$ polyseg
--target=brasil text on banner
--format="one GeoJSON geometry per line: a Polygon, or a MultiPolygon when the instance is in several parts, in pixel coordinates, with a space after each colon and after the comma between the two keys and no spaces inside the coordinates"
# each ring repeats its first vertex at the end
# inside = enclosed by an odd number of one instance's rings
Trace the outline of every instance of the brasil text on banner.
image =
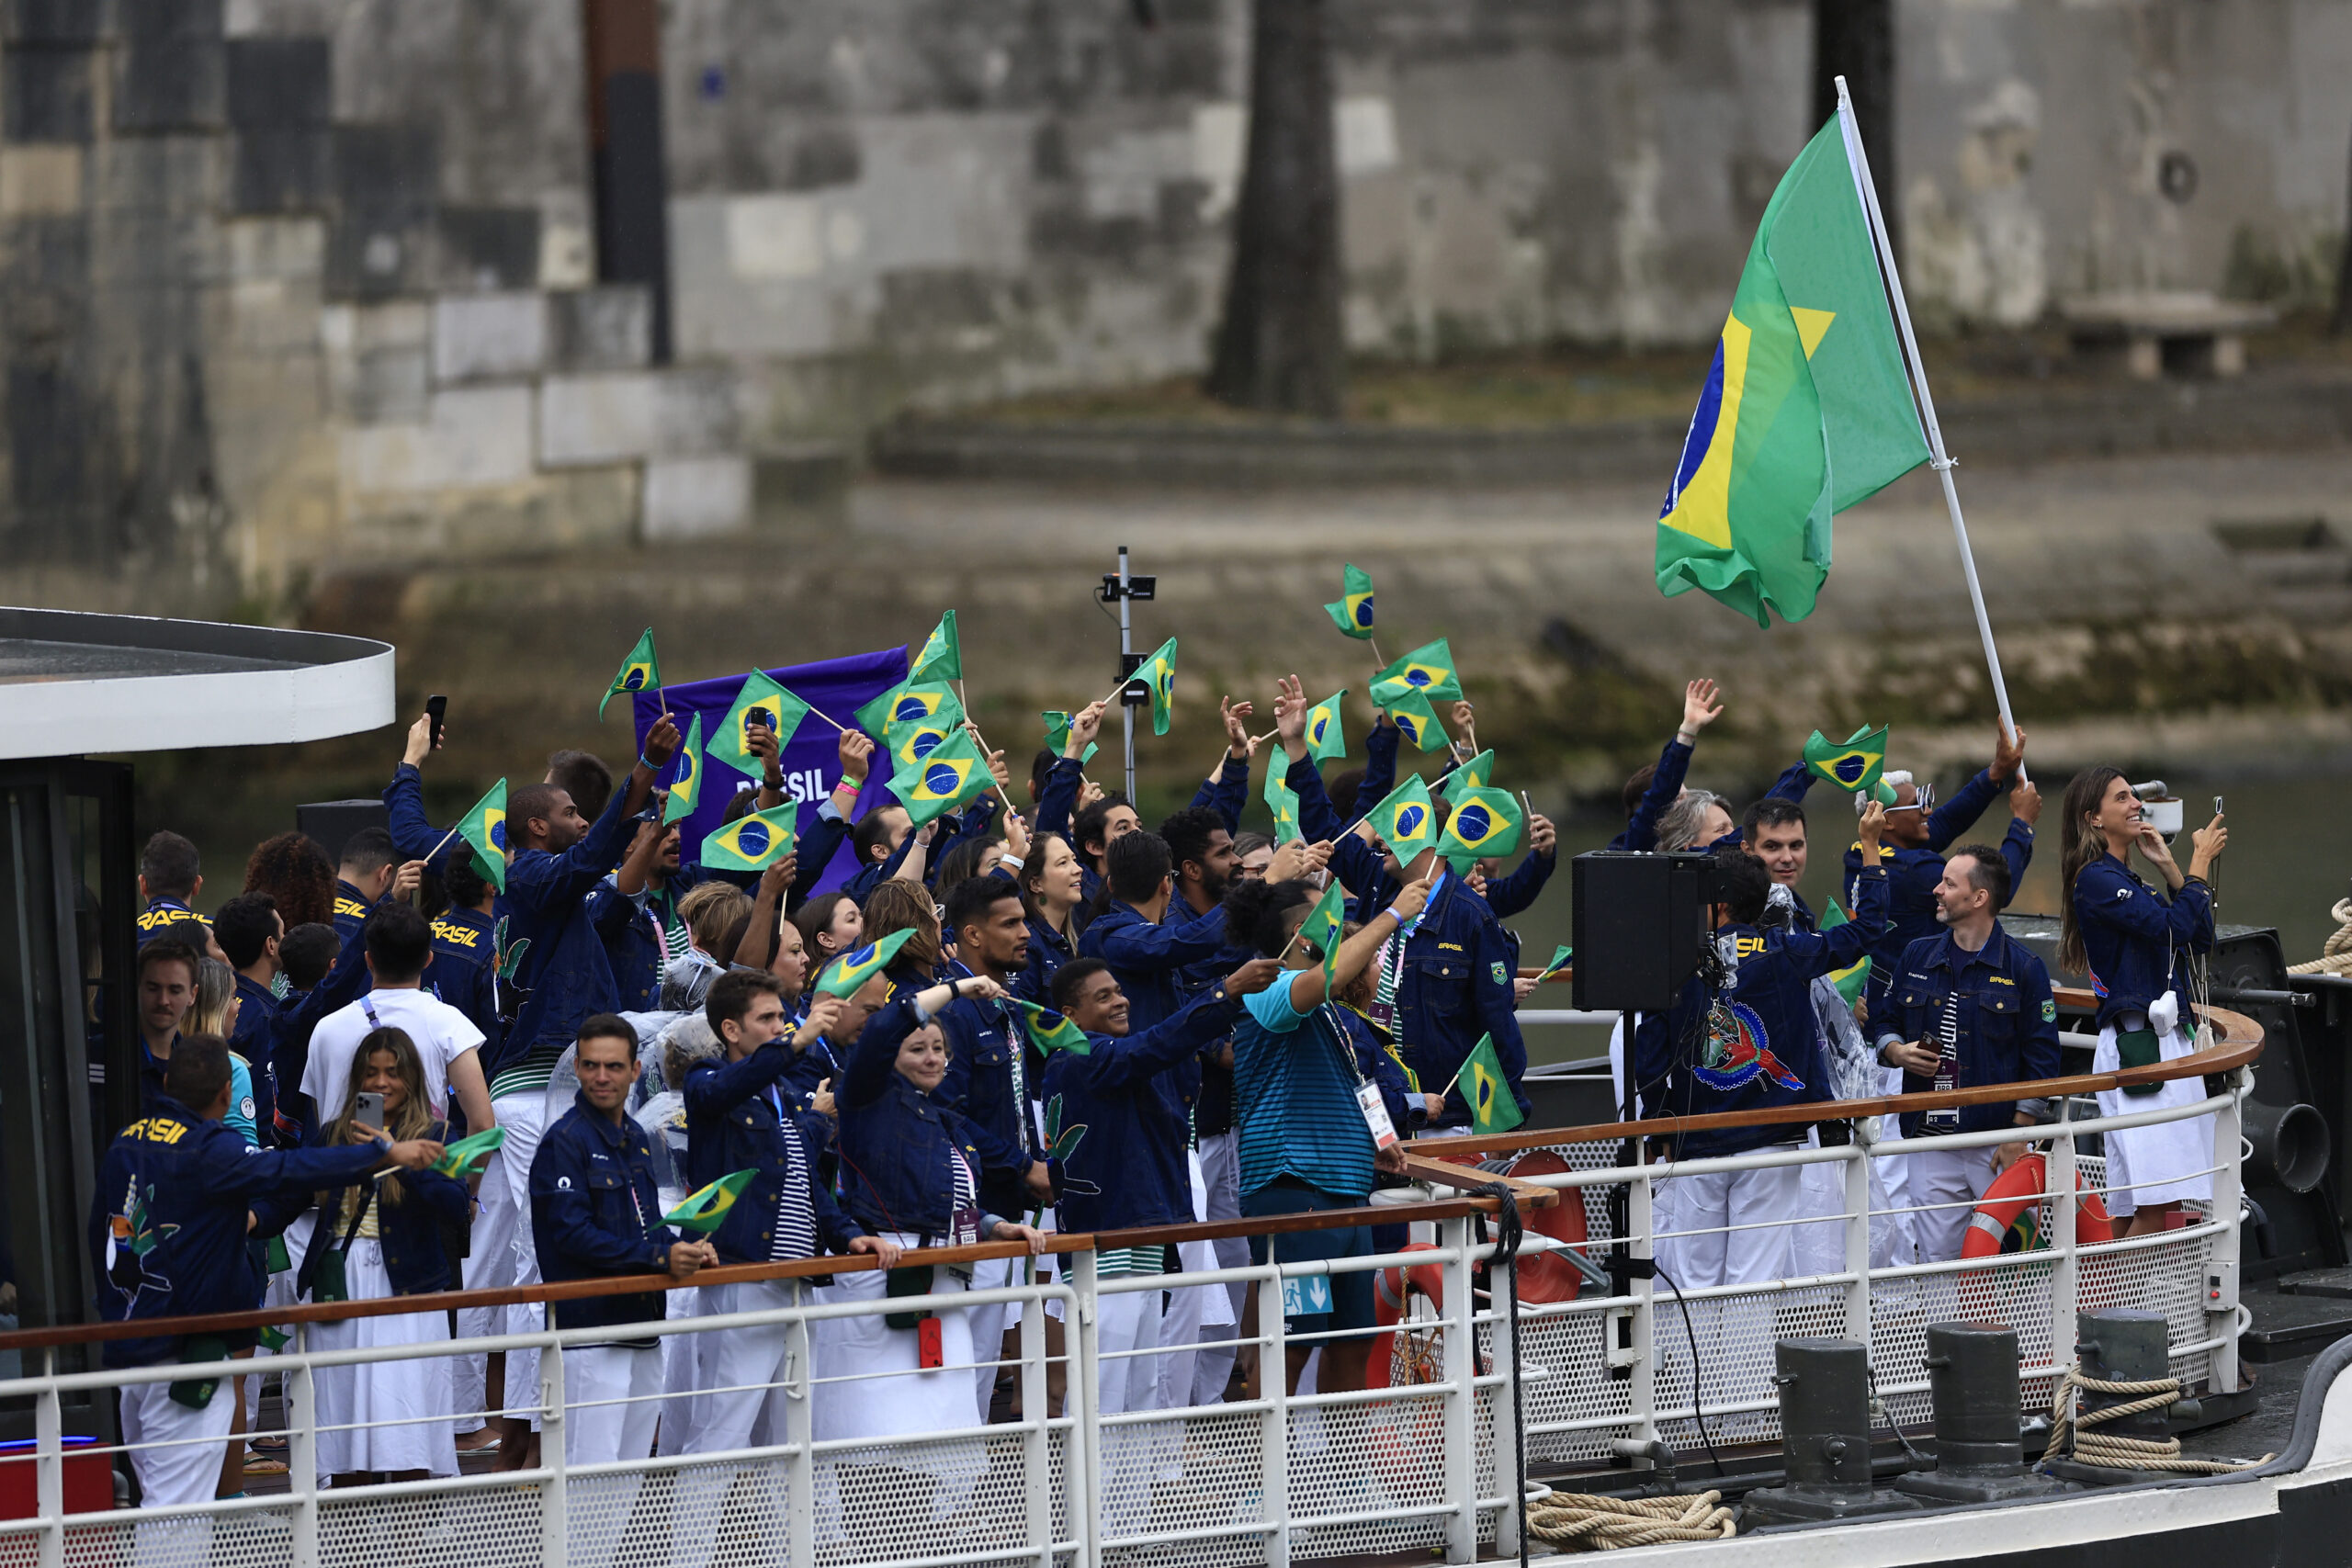
{"type": "MultiPolygon", "coordinates": [[[[813,708],[846,724],[855,709],[903,682],[908,669],[907,650],[903,647],[763,671],[813,708]]],[[[779,761],[786,801],[798,804],[797,832],[805,840],[820,806],[841,776],[837,730],[811,714],[784,745],[779,761]]],[[[701,714],[705,736],[712,734],[732,706],[745,676],[739,672],[717,679],[670,684],[660,694],[684,731],[693,714],[701,714]]],[[[741,777],[720,765],[706,779],[695,808],[682,825],[682,842],[688,859],[709,834],[718,829],[741,777]]],[[[896,804],[888,785],[891,770],[887,756],[877,748],[852,819],[878,805],[896,804]]],[[[634,735],[639,750],[661,710],[653,692],[634,694],[634,735]]],[[[854,849],[845,840],[817,887],[822,891],[836,886],[856,872],[854,849]]],[[[674,759],[664,774],[677,769],[674,759]]]]}
{"type": "Polygon", "coordinates": [[[1834,117],[1791,165],[1766,210],[1743,272],[1657,526],[1657,573],[1661,591],[1670,596],[1696,587],[1766,626],[1771,611],[1791,621],[1808,615],[1831,564],[1831,518],[1928,459],[1870,231],[1838,122],[1834,117]]]}

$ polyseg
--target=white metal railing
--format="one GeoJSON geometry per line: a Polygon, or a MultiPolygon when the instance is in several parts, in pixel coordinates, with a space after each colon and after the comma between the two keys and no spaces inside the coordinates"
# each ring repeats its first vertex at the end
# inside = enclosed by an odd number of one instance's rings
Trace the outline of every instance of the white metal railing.
{"type": "MultiPolygon", "coordinates": [[[[1794,1166],[1836,1171],[1840,1204],[1803,1221],[1838,1228],[1839,1268],[1757,1285],[1673,1291],[1636,1272],[1623,1293],[1522,1302],[1524,1436],[1512,1424],[1510,1340],[1496,1315],[1505,1290],[1473,1293],[1473,1267],[1491,1254],[1462,1216],[1416,1225],[1420,1249],[1334,1261],[1104,1279],[1091,1252],[1065,1253],[1060,1277],[918,1298],[845,1302],[802,1282],[791,1306],[769,1312],[670,1318],[624,1331],[691,1348],[699,1336],[781,1323],[792,1331],[763,1446],[728,1453],[574,1466],[563,1457],[568,1393],[561,1354],[538,1354],[542,1449],[536,1469],[329,1490],[316,1474],[318,1374],[382,1360],[611,1343],[616,1329],[568,1330],[333,1352],[310,1349],[304,1325],[282,1354],[232,1370],[282,1378],[289,1492],[175,1507],[65,1514],[62,1409],[69,1395],[222,1372],[223,1364],[57,1373],[46,1350],[37,1375],[0,1383],[0,1400],[30,1400],[36,1421],[35,1482],[35,1517],[0,1521],[0,1568],[129,1562],[145,1568],[374,1568],[388,1562],[540,1563],[551,1568],[665,1563],[689,1478],[718,1476],[718,1529],[699,1558],[899,1568],[987,1561],[1091,1568],[1123,1547],[1154,1543],[1158,1558],[1205,1567],[1437,1549],[1450,1563],[1517,1549],[1516,1456],[1549,1468],[1601,1462],[1619,1438],[1703,1446],[1776,1439],[1771,1341],[1795,1334],[1850,1337],[1869,1344],[1879,1392],[1897,1420],[1925,1418],[1925,1325],[1956,1318],[2004,1321],[2020,1333],[2020,1380],[2030,1402],[2073,1362],[2078,1308],[2132,1304],[2165,1314],[2174,1370],[2186,1384],[2236,1390],[2239,1110],[2249,1075],[2236,1069],[2226,1091],[2187,1106],[1911,1143],[1765,1150],[1733,1157],[1617,1168],[1611,1144],[1557,1145],[1573,1168],[1533,1178],[1585,1209],[1589,1255],[1611,1246],[1606,1196],[1623,1188],[1631,1257],[1654,1256],[1657,1182],[1698,1174],[1794,1166]],[[882,1313],[997,1303],[1017,1331],[1021,1418],[892,1439],[823,1437],[816,1417],[828,1400],[881,1397],[891,1377],[973,1377],[971,1371],[817,1374],[811,1348],[830,1321],[882,1313]],[[1900,1205],[1873,1206],[1869,1166],[1922,1151],[2019,1141],[2048,1148],[2047,1248],[1964,1262],[1871,1267],[1871,1225],[1900,1205]],[[1255,1400],[1106,1416],[1097,1409],[1102,1303],[1123,1292],[1253,1283],[1269,1308],[1226,1343],[1254,1348],[1264,1375],[1255,1400]],[[2215,1117],[2214,1200],[2204,1222],[2144,1238],[2079,1243],[2074,1177],[2099,1164],[2077,1147],[2086,1135],[2211,1114],[2215,1117]],[[1294,1344],[1278,1306],[1283,1279],[1380,1269],[1395,1292],[1405,1269],[1436,1266],[1438,1296],[1411,1290],[1385,1348],[1389,1387],[1290,1394],[1280,1372],[1294,1344]],[[1048,1410],[1048,1304],[1065,1320],[1066,1407],[1048,1410]]],[[[1561,1247],[1530,1229],[1527,1252],[1561,1247]]]]}

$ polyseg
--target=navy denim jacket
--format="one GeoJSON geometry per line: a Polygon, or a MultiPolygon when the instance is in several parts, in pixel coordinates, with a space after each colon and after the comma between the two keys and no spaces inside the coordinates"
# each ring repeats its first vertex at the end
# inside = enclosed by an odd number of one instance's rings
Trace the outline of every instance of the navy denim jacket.
{"type": "MultiPolygon", "coordinates": [[[[462,1224],[470,1216],[471,1195],[463,1182],[430,1169],[398,1171],[382,1179],[370,1211],[376,1225],[384,1265],[396,1296],[449,1290],[453,1284],[440,1226],[443,1220],[462,1224]],[[399,1202],[386,1202],[386,1190],[397,1183],[402,1190],[399,1202]]],[[[304,1193],[302,1198],[318,1201],[322,1220],[312,1241],[338,1240],[348,1219],[341,1216],[342,1206],[333,1192],[304,1193]]],[[[435,1121],[420,1135],[431,1141],[447,1143],[450,1135],[447,1123],[435,1121]]]]}
{"type": "Polygon", "coordinates": [[[788,1164],[784,1137],[799,1139],[819,1243],[828,1251],[840,1252],[864,1230],[841,1213],[828,1183],[820,1178],[820,1146],[806,1136],[796,1118],[779,1111],[797,1102],[786,1080],[799,1059],[786,1041],[766,1043],[740,1061],[711,1060],[697,1063],[689,1070],[684,1090],[688,1129],[688,1185],[698,1190],[736,1170],[753,1169],[760,1173],[741,1193],[711,1239],[725,1263],[764,1262],[773,1256],[775,1225],[788,1164]]]}
{"type": "MultiPolygon", "coordinates": [[[[117,1136],[99,1162],[87,1232],[100,1318],[108,1322],[250,1311],[260,1307],[266,1279],[254,1249],[247,1245],[249,1210],[259,1219],[258,1234],[274,1235],[303,1207],[308,1198],[286,1199],[287,1190],[350,1185],[364,1179],[382,1156],[376,1145],[335,1149],[276,1150],[253,1146],[221,1122],[204,1119],[166,1095],[117,1136]],[[130,1247],[141,1235],[153,1240],[153,1248],[132,1259],[130,1247]],[[118,1282],[115,1274],[137,1275],[130,1289],[118,1282]]],[[[152,1365],[175,1359],[181,1351],[178,1335],[106,1342],[102,1358],[107,1366],[152,1365]]],[[[249,1331],[231,1337],[232,1349],[254,1343],[249,1331]]]]}
{"type": "MultiPolygon", "coordinates": [[[[1882,859],[1887,870],[1888,926],[1868,953],[1872,962],[1868,998],[1872,1008],[1882,1007],[1906,949],[1915,942],[1939,933],[1936,890],[1943,875],[1948,848],[1971,829],[2004,787],[1984,770],[1929,815],[1927,844],[1913,848],[1883,847],[1882,859]]],[[[2010,874],[2012,887],[2021,886],[2033,848],[2032,829],[2014,817],[1999,847],[2010,874]]],[[[1862,863],[1858,843],[1846,852],[1843,875],[1851,907],[1853,881],[1862,863]]]]}
{"type": "MultiPolygon", "coordinates": [[[[581,1096],[543,1134],[530,1171],[533,1240],[543,1278],[547,1282],[667,1272],[669,1247],[680,1237],[662,1222],[647,1134],[631,1117],[616,1125],[581,1096]]],[[[660,1321],[666,1312],[662,1292],[653,1292],[552,1303],[554,1327],[594,1327],[660,1321]]]]}
{"type": "Polygon", "coordinates": [[[524,998],[496,1057],[483,1062],[485,1073],[492,1077],[541,1045],[559,1052],[576,1039],[579,1023],[595,1014],[616,1010],[620,999],[610,961],[589,907],[589,895],[623,855],[635,830],[635,818],[625,811],[628,790],[617,786],[604,812],[582,838],[560,854],[526,848],[513,854],[507,872],[507,953],[520,949],[514,985],[524,998]]]}
{"type": "MultiPolygon", "coordinates": [[[[867,1230],[944,1235],[954,1209],[953,1157],[964,1158],[987,1191],[992,1172],[983,1160],[981,1134],[966,1116],[914,1087],[895,1069],[899,1044],[918,1027],[911,994],[903,994],[872,1015],[850,1052],[843,1078],[835,1087],[841,1130],[838,1144],[848,1214],[867,1230]]],[[[990,1209],[983,1197],[982,1209],[1001,1215],[1008,1211],[990,1209]]]]}
{"type": "Polygon", "coordinates": [[[1086,1129],[1061,1164],[1063,1181],[1059,1210],[1063,1228],[1076,1232],[1193,1222],[1189,1161],[1190,1129],[1156,1080],[1193,1059],[1205,1044],[1229,1036],[1241,1012],[1240,998],[1228,998],[1221,982],[1157,1027],[1119,1036],[1090,1034],[1091,1052],[1055,1051],[1047,1061],[1044,1085],[1048,1118],[1065,1138],[1075,1126],[1086,1129]]]}
{"type": "MultiPolygon", "coordinates": [[[[1948,931],[1909,945],[1890,987],[1891,1010],[1871,1018],[1871,1037],[1882,1049],[1892,1041],[1921,1042],[1935,1050],[1946,999],[1958,991],[1956,1088],[2055,1077],[2060,1070],[2058,1019],[2046,968],[2038,957],[1996,923],[1984,948],[1973,953],[1960,948],[1948,931]]],[[[1961,1108],[1955,1131],[1973,1133],[2014,1125],[2015,1102],[1961,1108]]],[[[1926,1113],[1906,1111],[1901,1118],[1905,1138],[1920,1137],[1926,1113]]],[[[1932,1090],[1933,1077],[1905,1072],[1905,1093],[1932,1090]]]]}
{"type": "Polygon", "coordinates": [[[2188,881],[2166,901],[2110,853],[2095,860],[2078,874],[2072,894],[2094,986],[2099,998],[2096,1024],[2103,1029],[2125,1012],[2145,1012],[2155,998],[2170,989],[2180,994],[2184,1027],[2188,1026],[2187,961],[2191,954],[2210,951],[2216,936],[2211,889],[2201,881],[2188,881]]]}

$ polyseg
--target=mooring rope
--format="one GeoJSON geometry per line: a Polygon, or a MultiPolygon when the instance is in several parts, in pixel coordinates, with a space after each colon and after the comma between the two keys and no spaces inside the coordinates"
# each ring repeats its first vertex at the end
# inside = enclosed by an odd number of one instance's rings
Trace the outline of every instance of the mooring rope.
{"type": "Polygon", "coordinates": [[[1722,1492],[1712,1490],[1699,1495],[1635,1499],[1558,1493],[1527,1505],[1527,1531],[1555,1546],[1591,1551],[1730,1538],[1737,1532],[1733,1509],[1722,1503],[1722,1492]]]}
{"type": "Polygon", "coordinates": [[[2331,913],[2339,923],[2338,930],[2325,940],[2323,958],[2290,965],[2289,972],[2292,974],[2352,974],[2352,898],[2335,902],[2331,913]]]}
{"type": "Polygon", "coordinates": [[[2088,1430],[2097,1426],[2170,1406],[2180,1395],[2177,1378],[2127,1382],[2099,1380],[2086,1376],[2077,1366],[2069,1370],[2053,1391],[2051,1409],[2052,1431],[2041,1461],[2066,1456],[2080,1463],[2109,1469],[2159,1471],[2194,1474],[2229,1473],[2265,1463],[2272,1455],[2253,1461],[2210,1461],[2181,1458],[2178,1439],[2167,1437],[2160,1441],[2088,1430]],[[2096,1410],[2076,1411],[2070,1393],[2076,1388],[2109,1395],[2143,1395],[2096,1410]]]}

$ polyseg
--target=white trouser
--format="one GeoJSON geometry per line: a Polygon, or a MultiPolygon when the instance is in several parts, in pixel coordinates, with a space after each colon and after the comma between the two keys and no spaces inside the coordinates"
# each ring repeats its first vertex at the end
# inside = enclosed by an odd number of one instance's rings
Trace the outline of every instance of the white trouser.
{"type": "MultiPolygon", "coordinates": [[[[1200,1139],[1198,1152],[1206,1197],[1204,1217],[1212,1222],[1239,1219],[1238,1201],[1238,1131],[1200,1139]]],[[[1230,1378],[1237,1347],[1227,1345],[1203,1350],[1196,1364],[1191,1404],[1199,1404],[1221,1401],[1230,1378]]],[[[1249,1244],[1245,1237],[1223,1237],[1212,1244],[1219,1269],[1239,1269],[1249,1267],[1249,1244]]],[[[1247,1282],[1235,1281],[1226,1285],[1234,1325],[1240,1322],[1247,1297],[1247,1282]]],[[[1204,1333],[1204,1339],[1232,1339],[1236,1332],[1204,1333]]]]}
{"type": "MultiPolygon", "coordinates": [[[[529,1170],[545,1126],[545,1091],[534,1089],[498,1098],[492,1106],[498,1125],[506,1129],[506,1138],[485,1168],[464,1279],[469,1289],[503,1285],[534,1285],[541,1282],[531,1229],[529,1170]]],[[[537,1333],[544,1329],[544,1306],[529,1304],[481,1310],[478,1320],[460,1314],[459,1335],[474,1332],[537,1333]]],[[[538,1398],[538,1351],[526,1348],[506,1353],[503,1389],[506,1408],[535,1407],[538,1398]]],[[[540,1424],[534,1409],[528,1418],[534,1430],[540,1424]]]]}
{"type": "Polygon", "coordinates": [[[1724,1285],[1758,1283],[1791,1276],[1793,1267],[1791,1222],[1801,1213],[1802,1184],[1800,1168],[1794,1166],[1671,1178],[1657,1182],[1656,1202],[1657,1257],[1683,1292],[1724,1285]],[[1698,1233],[1668,1237],[1668,1231],[1698,1233]]]}
{"type": "MultiPolygon", "coordinates": [[[[2105,1134],[2107,1209],[2117,1220],[2136,1213],[2138,1207],[2157,1207],[2185,1200],[2210,1201],[2214,1158],[2215,1117],[2210,1114],[2105,1134]]],[[[2109,1117],[2189,1105],[2205,1098],[2203,1078],[2190,1077],[2164,1082],[2154,1095],[2132,1096],[2120,1089],[2102,1090],[2096,1096],[2100,1116],[2109,1117]]],[[[2120,1069],[2115,1024],[2100,1030],[2091,1070],[2103,1074],[2120,1069]]],[[[2189,1039],[2177,1026],[2160,1037],[2160,1061],[2173,1061],[2195,1049],[2189,1039]]]]}
{"type": "MultiPolygon", "coordinates": [[[[978,1424],[989,1423],[997,1382],[1001,1369],[994,1364],[1002,1359],[1003,1330],[1019,1322],[1019,1310],[1000,1303],[968,1309],[976,1369],[975,1381],[978,1424]]],[[[972,1275],[968,1289],[978,1291],[1006,1288],[1023,1279],[1023,1258],[997,1258],[981,1260],[971,1265],[972,1275]]]]}
{"type": "MultiPolygon", "coordinates": [[[[640,1461],[650,1457],[661,1405],[662,1358],[658,1348],[592,1347],[567,1348],[562,1353],[565,1391],[565,1459],[570,1465],[640,1461]]],[[[636,1472],[591,1478],[573,1478],[568,1483],[570,1561],[577,1568],[610,1568],[643,1477],[636,1472]]]]}
{"type": "Polygon", "coordinates": [[[1912,1229],[1921,1263],[1945,1262],[1959,1258],[1975,1206],[1995,1181],[1994,1146],[1946,1150],[1933,1147],[1933,1139],[1912,1140],[1908,1146],[1923,1151],[1895,1162],[1909,1167],[1908,1185],[1910,1203],[1926,1206],[1912,1215],[1912,1229]]]}
{"type": "MultiPolygon", "coordinates": [[[[684,1453],[694,1427],[694,1394],[699,1387],[700,1335],[672,1334],[662,1339],[664,1394],[656,1447],[657,1455],[667,1457],[684,1453]]],[[[665,1292],[665,1317],[672,1320],[704,1315],[702,1287],[689,1287],[665,1292]]]]}
{"type": "MultiPolygon", "coordinates": [[[[774,1386],[785,1377],[792,1331],[789,1324],[780,1322],[703,1332],[691,1337],[695,1354],[695,1378],[689,1429],[680,1452],[690,1455],[728,1452],[751,1447],[763,1410],[771,1411],[769,1442],[784,1440],[782,1423],[774,1417],[781,1390],[774,1386]]],[[[713,1466],[679,1471],[670,1562],[678,1568],[704,1568],[710,1562],[723,1502],[736,1472],[713,1466]]],[[[786,1310],[800,1303],[797,1280],[767,1280],[701,1288],[701,1316],[786,1310]]]]}
{"type": "MultiPolygon", "coordinates": [[[[233,1416],[232,1392],[225,1377],[204,1409],[192,1409],[169,1398],[169,1382],[130,1385],[121,1390],[120,1412],[124,1443],[131,1448],[130,1461],[141,1488],[143,1507],[209,1502],[215,1495],[233,1416]]],[[[210,1537],[209,1521],[182,1521],[176,1523],[183,1532],[195,1524],[203,1523],[202,1538],[158,1538],[157,1545],[167,1549],[167,1555],[155,1561],[176,1561],[170,1553],[192,1551],[191,1562],[202,1563],[210,1537]]],[[[141,1529],[138,1549],[141,1563],[148,1562],[147,1526],[141,1529]]]]}
{"type": "MultiPolygon", "coordinates": [[[[1684,1294],[1711,1287],[1759,1284],[1791,1276],[1794,1269],[1793,1219],[1802,1212],[1803,1169],[1791,1166],[1668,1179],[1657,1184],[1656,1231],[1699,1233],[1658,1240],[1656,1249],[1665,1274],[1684,1294]]],[[[1702,1408],[1713,1411],[1733,1401],[1750,1403],[1769,1398],[1773,1312],[1771,1298],[1761,1296],[1674,1304],[1680,1311],[1662,1312],[1655,1335],[1659,1361],[1679,1380],[1696,1343],[1702,1408]],[[1687,1314],[1687,1325],[1675,1325],[1671,1317],[1687,1314]]]]}
{"type": "MultiPolygon", "coordinates": [[[[1150,1353],[1161,1344],[1163,1292],[1153,1288],[1097,1296],[1098,1414],[1149,1411],[1159,1407],[1159,1356],[1150,1353]]],[[[1099,1444],[1103,1469],[1102,1523],[1116,1532],[1136,1529],[1148,1514],[1151,1481],[1163,1432],[1162,1423],[1117,1425],[1102,1430],[1099,1444]]]]}

